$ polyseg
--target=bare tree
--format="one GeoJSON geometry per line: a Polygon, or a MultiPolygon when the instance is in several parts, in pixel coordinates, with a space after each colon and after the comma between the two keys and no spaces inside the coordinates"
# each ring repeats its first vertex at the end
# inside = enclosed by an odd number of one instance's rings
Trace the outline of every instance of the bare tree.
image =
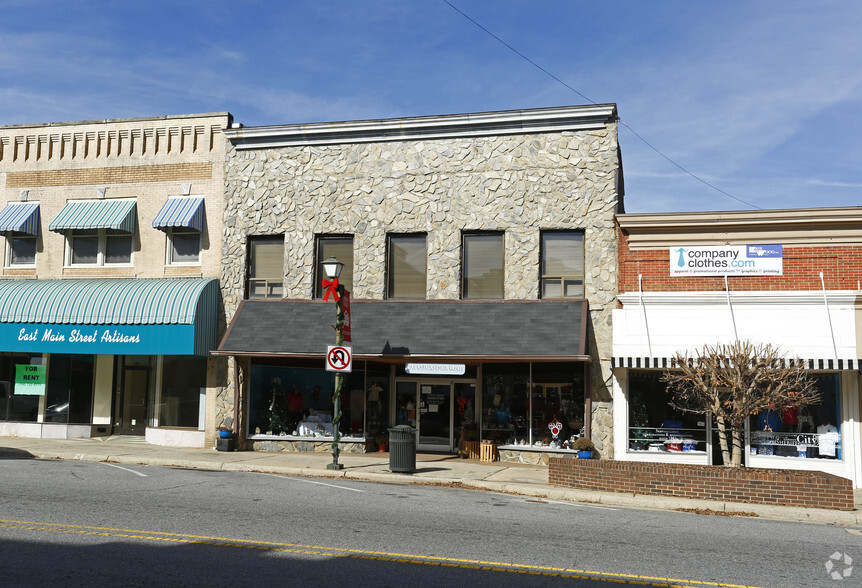
{"type": "Polygon", "coordinates": [[[693,356],[677,353],[674,359],[675,367],[667,371],[664,376],[671,399],[670,406],[685,412],[712,415],[716,422],[724,466],[739,467],[742,461],[744,424],[747,418],[764,410],[783,410],[803,407],[820,401],[814,380],[809,378],[801,360],[787,360],[772,346],[743,341],[725,345],[705,346],[693,356]]]}

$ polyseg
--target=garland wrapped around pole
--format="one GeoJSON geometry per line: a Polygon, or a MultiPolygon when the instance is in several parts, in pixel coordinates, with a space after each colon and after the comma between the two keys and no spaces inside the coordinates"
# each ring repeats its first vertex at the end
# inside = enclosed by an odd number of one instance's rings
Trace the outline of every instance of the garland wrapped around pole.
{"type": "MultiPolygon", "coordinates": [[[[340,372],[336,372],[334,377],[333,408],[332,428],[333,432],[332,453],[333,459],[332,463],[327,465],[327,469],[338,470],[342,469],[343,465],[339,463],[340,422],[342,418],[340,396],[343,385],[344,375],[340,372]]],[[[343,285],[339,284],[336,278],[331,281],[323,280],[323,288],[330,288],[327,292],[327,299],[330,291],[332,291],[336,304],[337,313],[334,328],[336,332],[336,345],[341,346],[344,341],[343,337],[344,315],[342,304],[345,289],[343,285]]]]}

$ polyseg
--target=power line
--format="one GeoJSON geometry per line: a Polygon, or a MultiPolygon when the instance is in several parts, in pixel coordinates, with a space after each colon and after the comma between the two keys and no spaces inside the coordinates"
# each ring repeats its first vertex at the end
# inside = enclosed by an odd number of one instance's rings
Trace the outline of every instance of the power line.
{"type": "MultiPolygon", "coordinates": [[[[454,5],[448,0],[441,0],[446,4],[480,29],[539,70],[591,104],[597,105],[597,103],[540,65],[529,58],[454,5]]],[[[733,195],[715,186],[688,170],[655,147],[620,118],[619,123],[625,127],[646,145],[667,161],[688,175],[716,191],[728,197],[753,208],[763,210],[762,208],[733,195]]]]}

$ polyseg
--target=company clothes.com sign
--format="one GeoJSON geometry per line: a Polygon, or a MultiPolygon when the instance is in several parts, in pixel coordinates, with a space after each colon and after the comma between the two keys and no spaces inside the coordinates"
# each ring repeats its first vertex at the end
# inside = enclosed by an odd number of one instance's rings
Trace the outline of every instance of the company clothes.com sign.
{"type": "Polygon", "coordinates": [[[670,248],[670,276],[712,276],[783,275],[783,246],[773,245],[703,246],[670,248]]]}

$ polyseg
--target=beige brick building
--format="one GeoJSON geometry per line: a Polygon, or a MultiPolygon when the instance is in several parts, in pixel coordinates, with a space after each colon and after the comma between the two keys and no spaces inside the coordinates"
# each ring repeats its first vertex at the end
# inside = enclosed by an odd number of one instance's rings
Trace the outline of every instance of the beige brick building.
{"type": "Polygon", "coordinates": [[[204,358],[225,324],[218,284],[221,268],[225,141],[222,131],[231,124],[230,113],[203,114],[0,127],[0,245],[4,261],[0,275],[0,375],[0,434],[35,436],[90,436],[121,432],[146,435],[151,442],[203,446],[206,430],[212,443],[215,425],[206,426],[204,404],[213,402],[223,376],[219,360],[204,358]],[[29,391],[18,373],[23,365],[42,366],[43,380],[29,391]]]}

